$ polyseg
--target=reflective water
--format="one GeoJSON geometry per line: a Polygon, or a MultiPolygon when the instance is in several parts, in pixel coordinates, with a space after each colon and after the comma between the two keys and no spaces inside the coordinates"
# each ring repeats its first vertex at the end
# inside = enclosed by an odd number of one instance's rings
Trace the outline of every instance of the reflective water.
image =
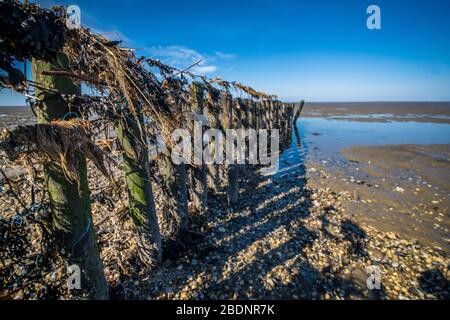
{"type": "Polygon", "coordinates": [[[357,145],[400,144],[445,144],[450,143],[450,124],[418,122],[363,122],[347,120],[340,120],[321,118],[302,118],[297,122],[303,146],[310,148],[317,147],[324,148],[326,152],[337,152],[342,148],[357,145]]]}
{"type": "MultiPolygon", "coordinates": [[[[371,119],[384,120],[390,122],[394,122],[397,120],[407,120],[414,121],[414,119],[426,118],[429,119],[443,119],[447,120],[450,119],[450,116],[442,114],[433,115],[423,114],[424,115],[410,114],[399,115],[393,114],[352,114],[348,115],[335,115],[330,118],[337,119],[371,119]]],[[[314,113],[309,113],[312,115],[314,113]]]]}
{"type": "Polygon", "coordinates": [[[342,148],[361,145],[406,144],[450,144],[450,124],[419,122],[379,122],[375,121],[371,122],[365,122],[348,120],[323,118],[305,117],[298,120],[297,125],[299,131],[301,146],[297,148],[297,140],[294,133],[292,139],[292,147],[284,152],[280,158],[281,162],[280,164],[281,172],[287,172],[287,169],[298,166],[303,163],[310,161],[330,165],[340,165],[348,163],[340,153],[342,148]]]}

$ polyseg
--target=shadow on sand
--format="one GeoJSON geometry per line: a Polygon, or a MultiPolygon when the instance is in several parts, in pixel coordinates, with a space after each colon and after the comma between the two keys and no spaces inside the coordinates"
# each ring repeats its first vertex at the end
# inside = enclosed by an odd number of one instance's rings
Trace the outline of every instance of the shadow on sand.
{"type": "Polygon", "coordinates": [[[158,288],[152,293],[157,294],[162,290],[177,292],[185,291],[196,292],[189,298],[206,299],[313,299],[332,298],[337,291],[342,298],[365,299],[379,299],[385,297],[384,290],[368,291],[366,284],[367,276],[363,270],[357,277],[345,275],[340,269],[336,269],[332,263],[319,269],[309,261],[305,250],[312,246],[314,242],[326,237],[334,241],[346,241],[350,244],[347,254],[347,259],[360,259],[367,254],[364,246],[365,232],[354,223],[348,220],[343,220],[339,227],[343,238],[337,238],[328,231],[329,221],[328,214],[334,210],[333,206],[327,207],[320,216],[321,226],[315,229],[305,223],[311,215],[314,201],[310,192],[305,186],[306,182],[304,166],[300,156],[296,136],[293,132],[291,147],[284,151],[280,159],[280,173],[269,178],[254,173],[251,178],[240,181],[240,200],[238,205],[232,208],[227,207],[226,193],[220,193],[210,196],[211,209],[199,218],[200,224],[196,226],[205,234],[204,243],[186,253],[183,261],[176,259],[170,261],[171,268],[183,269],[183,276],[168,288],[158,288]]]}

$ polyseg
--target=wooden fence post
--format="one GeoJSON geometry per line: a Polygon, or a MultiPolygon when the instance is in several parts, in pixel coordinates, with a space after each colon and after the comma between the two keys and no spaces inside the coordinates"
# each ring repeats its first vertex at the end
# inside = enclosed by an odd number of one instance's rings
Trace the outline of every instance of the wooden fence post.
{"type": "Polygon", "coordinates": [[[297,123],[303,109],[304,105],[304,100],[301,100],[300,104],[298,109],[296,109],[296,113],[294,113],[293,117],[293,121],[294,133],[297,141],[297,146],[301,146],[301,141],[299,132],[298,125],[297,123]]]}
{"type": "MultiPolygon", "coordinates": [[[[231,205],[237,204],[238,199],[239,186],[238,181],[238,167],[232,163],[227,163],[225,160],[225,169],[227,180],[227,187],[228,203],[231,205]]],[[[232,107],[232,96],[228,93],[223,93],[221,97],[221,123],[223,130],[224,134],[226,134],[226,130],[232,128],[232,114],[233,116],[232,107]]],[[[227,153],[232,151],[225,148],[226,152],[227,153]]]]}
{"type": "Polygon", "coordinates": [[[178,221],[177,229],[172,237],[178,240],[182,234],[188,230],[188,225],[189,221],[188,210],[187,185],[187,176],[185,163],[175,164],[172,160],[170,152],[161,154],[159,157],[158,164],[160,168],[160,174],[162,178],[162,182],[165,186],[164,190],[168,193],[166,199],[165,199],[168,210],[170,210],[171,214],[178,221]]]}
{"type": "Polygon", "coordinates": [[[130,110],[128,105],[125,101],[120,104],[124,117],[120,119],[117,125],[117,135],[118,141],[122,149],[124,171],[129,201],[129,205],[130,215],[134,224],[139,256],[142,262],[149,268],[153,268],[160,264],[162,259],[161,237],[156,212],[150,174],[149,152],[142,115],[139,110],[140,106],[135,105],[135,119],[130,110]]]}
{"type": "MultiPolygon", "coordinates": [[[[81,289],[72,292],[77,298],[98,299],[107,299],[109,294],[97,243],[94,233],[90,202],[90,194],[87,177],[87,165],[85,157],[78,154],[74,156],[76,163],[76,169],[80,178],[79,185],[75,182],[67,180],[61,167],[52,161],[44,166],[45,179],[50,201],[50,207],[55,233],[55,237],[62,253],[66,267],[77,265],[81,271],[81,289]]],[[[33,80],[49,89],[55,89],[61,93],[72,94],[82,94],[80,85],[73,83],[70,79],[54,76],[43,76],[42,71],[59,70],[67,70],[70,66],[66,56],[61,53],[53,63],[36,60],[32,60],[32,70],[33,80]]],[[[58,95],[36,88],[35,94],[40,100],[37,110],[38,123],[44,124],[54,120],[61,120],[71,111],[63,98],[58,95]]]]}
{"type": "MultiPolygon", "coordinates": [[[[209,89],[207,93],[207,97],[205,105],[205,114],[208,119],[209,124],[207,125],[211,129],[215,129],[220,130],[220,110],[219,91],[212,91],[216,89],[209,89]]],[[[207,179],[208,181],[208,185],[214,192],[218,192],[220,190],[221,184],[220,168],[221,164],[215,163],[208,165],[208,175],[207,179]]],[[[215,160],[216,152],[220,151],[215,149],[216,144],[210,142],[209,146],[212,150],[212,154],[215,160]]]]}
{"type": "Polygon", "coordinates": [[[271,98],[268,102],[269,120],[269,125],[268,129],[272,130],[274,127],[274,104],[275,104],[273,100],[271,98]]]}
{"type": "Polygon", "coordinates": [[[302,111],[304,107],[305,102],[306,101],[302,100],[300,101],[300,105],[298,113],[298,119],[301,115],[302,111]]]}
{"type": "Polygon", "coordinates": [[[277,100],[273,101],[274,109],[274,128],[276,129],[280,129],[280,116],[279,107],[277,101],[275,101],[277,100]]]}
{"type": "Polygon", "coordinates": [[[268,128],[267,125],[268,124],[267,117],[267,100],[266,100],[262,102],[262,129],[266,129],[268,128]]]}
{"type": "Polygon", "coordinates": [[[256,127],[255,125],[256,130],[262,129],[261,128],[261,101],[256,101],[254,106],[256,121],[256,127]]]}
{"type": "MultiPolygon", "coordinates": [[[[207,173],[206,166],[202,160],[202,158],[198,159],[194,156],[193,165],[191,169],[192,175],[192,199],[194,207],[200,212],[207,210],[207,173]]],[[[199,115],[203,115],[204,103],[203,91],[201,85],[197,82],[193,82],[190,87],[190,97],[191,99],[190,104],[192,113],[199,115]]],[[[200,137],[196,137],[201,141],[194,141],[195,134],[194,131],[194,124],[196,120],[193,120],[189,125],[191,136],[193,143],[193,149],[194,153],[203,154],[203,126],[200,127],[200,137]]]]}

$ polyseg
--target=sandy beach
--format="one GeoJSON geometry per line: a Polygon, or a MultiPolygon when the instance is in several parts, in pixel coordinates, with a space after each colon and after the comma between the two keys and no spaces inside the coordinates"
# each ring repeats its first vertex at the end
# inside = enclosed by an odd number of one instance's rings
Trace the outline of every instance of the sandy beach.
{"type": "Polygon", "coordinates": [[[449,230],[450,226],[449,211],[450,206],[449,187],[450,165],[449,161],[450,149],[448,145],[387,145],[383,146],[357,147],[343,149],[342,153],[350,163],[350,167],[343,170],[334,168],[330,170],[325,166],[318,164],[312,166],[313,170],[309,170],[310,184],[320,186],[327,186],[337,191],[346,190],[352,194],[352,200],[346,203],[347,213],[358,221],[367,225],[371,225],[383,230],[395,232],[405,237],[419,240],[430,245],[440,247],[450,254],[449,230]]]}
{"type": "MultiPolygon", "coordinates": [[[[367,125],[390,122],[392,127],[404,128],[405,122],[412,125],[396,132],[391,133],[400,137],[390,136],[391,132],[379,138],[368,139],[369,145],[364,145],[358,137],[347,135],[343,138],[342,147],[333,146],[330,138],[330,147],[336,154],[325,160],[314,157],[309,157],[306,165],[311,185],[327,186],[338,191],[345,190],[353,194],[353,201],[347,203],[347,212],[359,221],[387,230],[397,232],[407,237],[417,239],[450,252],[449,226],[450,188],[449,180],[450,174],[450,144],[399,144],[398,141],[405,140],[417,134],[410,129],[417,126],[418,136],[424,136],[428,132],[420,132],[420,127],[426,121],[429,128],[444,126],[443,130],[428,138],[430,142],[434,139],[440,142],[446,141],[445,133],[450,131],[443,125],[449,123],[448,119],[436,117],[437,115],[450,115],[450,103],[369,103],[359,104],[355,103],[339,104],[310,104],[305,107],[304,117],[321,117],[349,123],[350,128],[355,122],[366,121],[367,125]],[[375,117],[375,115],[386,115],[386,117],[375,117]],[[407,114],[412,118],[404,118],[407,114]],[[322,179],[323,174],[328,178],[322,179]]],[[[326,152],[326,144],[321,143],[319,149],[312,152],[326,152]]],[[[379,133],[368,128],[369,135],[374,136],[379,133]]],[[[325,141],[328,137],[317,136],[325,141]]],[[[355,136],[361,133],[356,131],[355,136]]]]}
{"type": "MultiPolygon", "coordinates": [[[[205,235],[191,250],[166,256],[162,266],[154,272],[147,272],[136,259],[136,245],[130,220],[126,213],[125,201],[110,197],[101,191],[108,181],[91,167],[89,181],[92,194],[94,220],[106,276],[114,298],[153,299],[419,299],[449,298],[448,273],[449,235],[449,198],[450,148],[448,144],[401,144],[353,145],[349,135],[343,135],[344,142],[334,143],[331,138],[335,133],[324,132],[321,128],[305,122],[314,108],[307,105],[304,119],[299,122],[302,140],[299,148],[295,143],[281,156],[281,172],[275,176],[263,177],[256,170],[241,176],[240,187],[241,201],[234,209],[227,206],[226,194],[223,190],[211,195],[210,210],[192,220],[191,228],[205,235]],[[381,290],[367,290],[367,268],[377,265],[383,274],[381,290]]],[[[22,109],[0,109],[0,117],[3,127],[32,121],[32,114],[22,109]]],[[[30,291],[26,289],[12,295],[17,298],[42,298],[43,291],[30,291]]],[[[161,224],[165,218],[160,192],[155,184],[156,207],[161,224]]],[[[371,105],[364,105],[356,112],[366,114],[377,113],[379,109],[373,110],[371,105]]],[[[53,278],[62,277],[62,270],[57,270],[44,282],[54,284],[53,278]]],[[[11,216],[2,193],[3,216],[11,216]]],[[[336,107],[336,115],[352,116],[336,107]]],[[[332,120],[351,125],[344,117],[332,120]]],[[[27,185],[24,180],[24,197],[28,197],[27,185]]],[[[444,111],[439,108],[430,114],[440,114],[444,111]]],[[[323,120],[333,116],[329,110],[323,120]]],[[[123,179],[118,169],[116,179],[123,179]]],[[[402,115],[397,109],[390,112],[402,115]]],[[[22,172],[12,170],[15,175],[22,172]]],[[[442,125],[439,119],[435,124],[442,125]]]]}

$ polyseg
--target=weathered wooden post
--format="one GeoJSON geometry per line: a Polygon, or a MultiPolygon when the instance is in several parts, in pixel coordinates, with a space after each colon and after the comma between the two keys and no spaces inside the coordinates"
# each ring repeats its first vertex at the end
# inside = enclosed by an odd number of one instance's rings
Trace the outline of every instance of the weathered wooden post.
{"type": "MultiPolygon", "coordinates": [[[[205,114],[208,119],[208,127],[211,129],[215,129],[220,130],[220,103],[219,99],[220,93],[219,91],[213,88],[209,88],[207,93],[207,97],[205,107],[205,114]]],[[[221,164],[215,163],[208,165],[208,186],[215,192],[219,191],[221,186],[220,168],[221,164]]],[[[216,157],[216,152],[220,152],[216,148],[216,142],[212,143],[210,140],[209,147],[212,152],[214,160],[216,157]]]]}
{"type": "MultiPolygon", "coordinates": [[[[231,205],[237,204],[238,199],[239,187],[238,179],[239,171],[237,165],[233,163],[229,163],[225,162],[225,170],[227,174],[227,184],[228,203],[231,205]]],[[[232,129],[232,96],[228,93],[224,92],[221,97],[221,125],[225,134],[227,129],[232,129]]],[[[225,149],[228,157],[234,158],[234,155],[232,154],[233,150],[226,147],[225,149]]],[[[227,137],[226,140],[231,139],[231,137],[227,137]]]]}
{"type": "Polygon", "coordinates": [[[258,131],[260,127],[260,123],[259,125],[260,119],[259,114],[260,102],[258,101],[254,101],[253,106],[254,122],[255,130],[257,130],[258,131]]]}
{"type": "Polygon", "coordinates": [[[258,129],[264,129],[264,120],[263,122],[264,106],[263,101],[260,101],[258,104],[258,129]]]}
{"type": "Polygon", "coordinates": [[[116,127],[118,141],[122,149],[123,165],[128,195],[129,209],[130,215],[134,224],[139,256],[141,261],[149,268],[153,268],[160,264],[162,259],[162,253],[160,232],[156,212],[150,174],[149,149],[139,105],[134,105],[135,112],[132,114],[127,103],[124,101],[119,104],[123,117],[119,119],[116,127]]]}
{"type": "Polygon", "coordinates": [[[278,101],[278,103],[280,106],[282,114],[282,123],[281,128],[284,135],[287,125],[287,112],[286,105],[280,101],[278,101]]]}
{"type": "MultiPolygon", "coordinates": [[[[50,207],[56,238],[64,260],[66,267],[76,266],[80,268],[81,274],[81,288],[72,292],[77,298],[98,299],[107,299],[109,294],[97,243],[94,233],[90,202],[90,192],[88,187],[86,159],[82,154],[72,155],[76,163],[76,168],[80,179],[79,184],[74,181],[69,181],[64,174],[62,168],[55,162],[47,163],[44,167],[45,179],[50,201],[50,207]]],[[[70,66],[66,56],[60,54],[57,60],[52,63],[32,59],[32,73],[34,81],[49,89],[53,89],[66,94],[81,94],[81,87],[69,79],[55,76],[44,76],[41,72],[55,70],[68,70],[70,66]]],[[[54,120],[61,120],[70,112],[77,112],[70,109],[62,97],[53,93],[36,88],[34,93],[39,100],[37,111],[38,123],[44,124],[54,120]]]]}
{"type": "Polygon", "coordinates": [[[248,136],[250,127],[251,115],[249,111],[250,110],[249,105],[249,100],[247,99],[242,99],[241,102],[242,114],[241,112],[242,120],[242,129],[245,130],[245,142],[244,140],[245,148],[245,159],[246,163],[243,166],[243,172],[248,175],[249,166],[248,162],[249,146],[249,141],[248,136]]]}
{"type": "Polygon", "coordinates": [[[262,110],[262,125],[261,123],[262,129],[267,129],[267,100],[263,100],[265,101],[262,101],[262,106],[261,104],[262,110]]]}
{"type": "MultiPolygon", "coordinates": [[[[237,156],[237,160],[241,159],[242,161],[246,162],[246,156],[248,148],[247,147],[246,129],[247,127],[247,118],[246,99],[236,98],[233,110],[234,117],[235,121],[233,125],[233,129],[241,130],[245,135],[238,138],[241,139],[243,144],[242,145],[243,150],[237,150],[238,155],[237,156]]],[[[247,168],[245,163],[237,165],[241,173],[246,174],[247,172],[247,168]]]]}
{"type": "Polygon", "coordinates": [[[194,118],[197,115],[203,115],[204,104],[203,91],[199,82],[193,82],[190,87],[190,103],[191,111],[193,114],[193,119],[189,124],[190,131],[192,136],[194,157],[193,156],[192,177],[192,199],[194,207],[200,212],[207,210],[207,170],[202,158],[203,154],[203,125],[199,120],[194,118]]]}
{"type": "Polygon", "coordinates": [[[281,111],[282,115],[282,121],[280,129],[281,141],[281,149],[285,149],[287,145],[288,137],[287,131],[288,123],[288,110],[286,104],[280,101],[277,102],[280,106],[281,111]]]}
{"type": "Polygon", "coordinates": [[[279,107],[277,102],[276,100],[272,102],[274,107],[274,128],[276,129],[280,129],[280,116],[279,107]]]}
{"type": "Polygon", "coordinates": [[[247,130],[255,128],[254,121],[253,104],[253,101],[250,99],[245,99],[246,111],[247,126],[246,128],[247,130]]]}
{"type": "Polygon", "coordinates": [[[163,188],[166,193],[165,203],[172,216],[176,219],[178,224],[173,236],[175,239],[179,239],[179,236],[186,232],[188,229],[189,218],[188,213],[187,182],[186,163],[175,164],[172,160],[169,149],[158,157],[158,165],[160,169],[159,171],[165,188],[163,188]]]}
{"type": "Polygon", "coordinates": [[[255,101],[254,104],[255,123],[255,129],[258,130],[260,129],[260,101],[255,101]]]}
{"type": "Polygon", "coordinates": [[[293,105],[290,103],[288,103],[287,106],[287,140],[288,148],[291,144],[292,140],[292,121],[293,109],[293,105]]]}
{"type": "Polygon", "coordinates": [[[274,101],[271,99],[267,101],[268,105],[268,129],[270,129],[270,130],[274,128],[274,121],[273,123],[274,117],[274,101]]]}
{"type": "MultiPolygon", "coordinates": [[[[264,101],[264,109],[265,125],[264,129],[266,129],[269,136],[270,136],[271,130],[271,118],[270,120],[271,114],[271,101],[268,99],[264,101]]],[[[271,141],[270,137],[267,141],[267,154],[270,155],[271,153],[271,141]]]]}
{"type": "Polygon", "coordinates": [[[291,127],[291,121],[290,123],[291,117],[291,104],[289,103],[284,103],[286,110],[286,132],[289,131],[290,125],[291,127]]]}
{"type": "Polygon", "coordinates": [[[297,141],[297,146],[301,146],[301,141],[298,126],[298,120],[300,116],[304,106],[304,100],[301,100],[301,101],[298,108],[295,109],[296,111],[293,116],[293,121],[294,133],[297,141]]]}
{"type": "Polygon", "coordinates": [[[302,100],[301,99],[299,109],[297,117],[298,119],[301,115],[302,111],[304,107],[305,102],[306,101],[302,100]]]}

